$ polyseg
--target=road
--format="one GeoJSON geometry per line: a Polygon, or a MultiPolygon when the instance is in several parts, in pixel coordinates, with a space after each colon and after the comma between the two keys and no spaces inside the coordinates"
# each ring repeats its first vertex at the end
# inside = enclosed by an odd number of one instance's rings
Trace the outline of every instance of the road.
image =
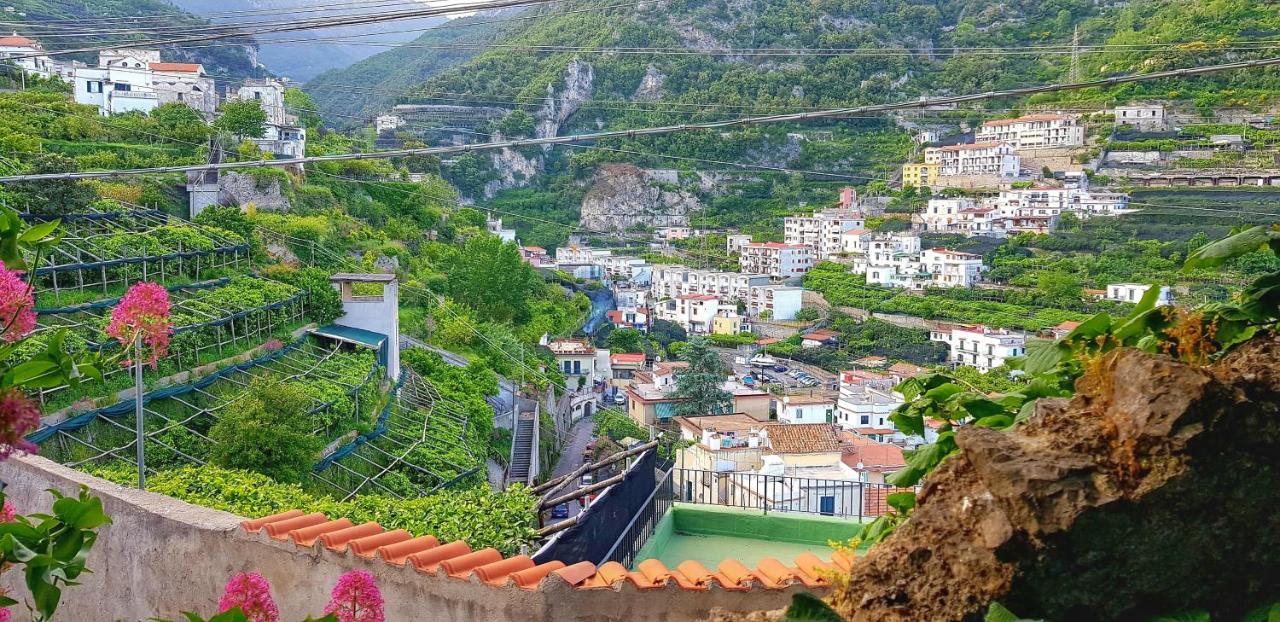
{"type": "MultiPolygon", "coordinates": [[[[738,364],[733,360],[741,354],[735,349],[716,348],[724,364],[731,368],[736,378],[740,379],[747,375],[751,375],[759,379],[763,372],[765,383],[780,384],[789,389],[808,389],[797,380],[787,375],[787,372],[776,372],[770,369],[761,372],[761,368],[738,364]]],[[[821,382],[815,389],[831,388],[833,384],[838,383],[838,375],[813,365],[786,358],[773,356],[777,361],[791,370],[802,370],[821,382]]]]}
{"type": "MultiPolygon", "coordinates": [[[[552,472],[552,478],[568,474],[583,465],[583,454],[592,437],[593,427],[593,420],[589,417],[583,417],[571,427],[568,433],[568,439],[552,472]]],[[[573,517],[580,512],[581,506],[577,501],[568,503],[569,509],[569,517],[573,517]]],[[[556,496],[570,492],[579,485],[575,481],[561,489],[556,496]]],[[[563,519],[553,519],[547,518],[547,524],[553,524],[563,519]]]]}

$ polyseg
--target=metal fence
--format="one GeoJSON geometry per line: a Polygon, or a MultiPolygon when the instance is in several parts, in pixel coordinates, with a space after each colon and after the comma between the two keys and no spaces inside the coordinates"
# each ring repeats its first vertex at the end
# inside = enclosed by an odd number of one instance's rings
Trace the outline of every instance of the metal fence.
{"type": "Polygon", "coordinates": [[[855,481],[767,475],[758,473],[724,472],[675,468],[669,476],[675,502],[716,505],[781,512],[797,512],[857,520],[873,519],[889,511],[886,501],[888,494],[902,490],[890,485],[855,481]]]}
{"type": "Polygon", "coordinates": [[[655,531],[658,524],[672,506],[674,493],[672,482],[672,473],[669,471],[660,477],[652,493],[639,509],[603,560],[598,560],[598,565],[610,561],[616,561],[628,568],[632,567],[636,554],[643,548],[655,531]]]}

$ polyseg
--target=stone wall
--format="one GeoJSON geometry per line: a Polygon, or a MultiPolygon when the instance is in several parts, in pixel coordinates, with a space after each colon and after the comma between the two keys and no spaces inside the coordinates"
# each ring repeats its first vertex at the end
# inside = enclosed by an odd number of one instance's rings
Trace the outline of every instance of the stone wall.
{"type": "MultiPolygon", "coordinates": [[[[102,499],[113,524],[104,527],[87,561],[92,573],[82,576],[82,585],[66,590],[57,619],[80,622],[148,620],[154,616],[177,620],[181,611],[193,609],[207,615],[213,612],[226,580],[235,572],[257,571],[270,581],[284,621],[291,622],[320,613],[338,576],[353,567],[373,573],[385,599],[387,622],[430,621],[464,622],[617,621],[674,621],[704,619],[715,608],[739,612],[776,609],[785,605],[803,586],[772,590],[757,587],[745,592],[683,590],[675,585],[641,591],[626,580],[614,588],[576,589],[553,574],[536,591],[484,585],[474,578],[463,580],[419,573],[411,567],[399,567],[342,554],[269,540],[265,534],[249,535],[239,528],[240,517],[106,482],[38,457],[14,457],[0,465],[0,477],[12,502],[23,514],[48,510],[52,498],[44,491],[50,487],[71,495],[83,483],[102,499]]],[[[18,572],[8,572],[2,584],[18,600],[28,595],[18,572]]],[[[16,620],[28,619],[21,606],[13,608],[16,620]]]]}

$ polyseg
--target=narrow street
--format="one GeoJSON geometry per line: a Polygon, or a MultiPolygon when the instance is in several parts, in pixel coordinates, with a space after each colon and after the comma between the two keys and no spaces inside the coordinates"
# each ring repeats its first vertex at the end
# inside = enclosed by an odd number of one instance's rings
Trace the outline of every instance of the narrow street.
{"type": "MultiPolygon", "coordinates": [[[[593,423],[591,417],[584,417],[571,427],[568,433],[569,440],[561,452],[560,457],[552,472],[552,478],[568,474],[583,465],[583,453],[592,437],[593,423]]],[[[575,516],[580,511],[581,505],[575,501],[568,503],[569,517],[575,516]]],[[[563,487],[558,494],[564,494],[578,487],[577,481],[563,487]]],[[[564,519],[547,519],[547,525],[553,524],[564,519]]]]}

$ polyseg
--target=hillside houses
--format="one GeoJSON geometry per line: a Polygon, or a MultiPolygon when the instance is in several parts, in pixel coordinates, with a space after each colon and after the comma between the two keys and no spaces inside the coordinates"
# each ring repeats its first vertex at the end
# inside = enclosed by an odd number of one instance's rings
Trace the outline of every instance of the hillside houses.
{"type": "Polygon", "coordinates": [[[782,279],[788,279],[802,276],[810,270],[815,263],[815,257],[811,246],[797,243],[781,243],[771,242],[748,244],[742,247],[739,262],[741,271],[745,273],[763,274],[782,279]]]}
{"type": "Polygon", "coordinates": [[[1001,142],[983,142],[925,149],[925,164],[937,165],[939,177],[958,176],[991,176],[1001,178],[1016,178],[1020,172],[1020,158],[1009,144],[1001,142]]]}
{"type": "MultiPolygon", "coordinates": [[[[865,218],[862,213],[848,209],[833,209],[814,213],[809,216],[789,216],[784,219],[784,242],[789,245],[804,245],[811,249],[816,260],[821,261],[843,251],[842,237],[844,233],[865,227],[865,218]]],[[[849,201],[853,201],[856,195],[850,195],[849,201]]]]}
{"type": "Polygon", "coordinates": [[[950,347],[949,361],[955,364],[972,366],[985,373],[994,368],[1004,365],[1008,358],[1026,355],[1026,339],[1024,335],[1003,329],[995,329],[984,326],[940,326],[931,331],[929,340],[945,343],[950,347]]]}
{"type": "Polygon", "coordinates": [[[975,142],[1003,143],[1015,150],[1072,147],[1083,146],[1085,139],[1085,131],[1077,115],[1047,113],[1028,115],[1016,118],[987,121],[976,131],[975,142]]]}
{"type": "Polygon", "coordinates": [[[846,252],[853,257],[852,273],[865,275],[867,283],[909,289],[922,289],[926,287],[971,287],[977,283],[985,269],[981,256],[944,248],[922,249],[920,236],[909,233],[878,233],[864,232],[854,235],[846,235],[846,252]]]}
{"type": "Polygon", "coordinates": [[[1105,191],[1097,191],[1089,188],[1087,178],[1081,176],[1068,182],[1041,181],[1027,188],[1007,186],[996,196],[979,199],[964,197],[930,199],[927,204],[912,220],[925,231],[973,236],[1003,237],[1023,232],[1046,233],[1055,229],[1063,213],[1069,213],[1083,220],[1098,216],[1112,216],[1128,213],[1129,198],[1127,194],[1105,191]]]}

